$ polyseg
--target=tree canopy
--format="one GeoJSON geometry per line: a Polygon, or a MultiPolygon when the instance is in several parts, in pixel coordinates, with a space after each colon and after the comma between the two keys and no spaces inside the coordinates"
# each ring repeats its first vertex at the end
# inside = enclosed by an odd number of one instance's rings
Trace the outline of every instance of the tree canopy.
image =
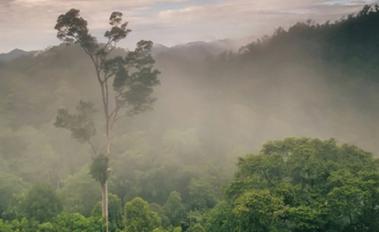
{"type": "Polygon", "coordinates": [[[379,162],[373,155],[354,146],[337,144],[335,140],[325,140],[302,138],[289,138],[282,141],[276,141],[265,144],[259,154],[249,156],[240,159],[235,177],[227,192],[226,202],[217,207],[210,215],[210,229],[221,231],[371,231],[376,231],[378,227],[376,223],[379,216],[378,206],[379,168],[379,162]],[[230,220],[225,220],[226,215],[230,215],[230,220]]]}

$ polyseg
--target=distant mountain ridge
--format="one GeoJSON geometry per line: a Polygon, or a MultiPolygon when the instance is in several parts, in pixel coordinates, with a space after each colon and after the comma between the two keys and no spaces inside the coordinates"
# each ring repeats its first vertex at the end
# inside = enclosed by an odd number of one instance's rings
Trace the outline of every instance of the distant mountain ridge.
{"type": "MultiPolygon", "coordinates": [[[[170,46],[162,45],[164,44],[155,43],[152,52],[155,57],[163,55],[186,57],[189,56],[195,56],[201,59],[206,58],[212,56],[217,56],[225,52],[238,52],[240,48],[254,41],[256,37],[251,36],[246,38],[236,39],[224,39],[209,41],[194,41],[186,43],[170,46]]],[[[0,63],[5,63],[30,55],[43,55],[48,53],[54,50],[58,46],[53,46],[48,48],[32,51],[27,51],[17,48],[14,49],[6,53],[0,53],[0,63]]],[[[127,48],[119,48],[122,50],[127,48]]]]}
{"type": "Polygon", "coordinates": [[[32,54],[35,52],[33,51],[25,51],[17,48],[7,53],[0,53],[0,62],[8,62],[19,58],[23,56],[32,54]]]}

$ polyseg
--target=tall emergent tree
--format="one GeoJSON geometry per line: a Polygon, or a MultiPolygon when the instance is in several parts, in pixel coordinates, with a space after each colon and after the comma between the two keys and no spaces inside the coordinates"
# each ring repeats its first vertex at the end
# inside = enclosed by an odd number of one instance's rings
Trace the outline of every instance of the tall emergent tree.
{"type": "Polygon", "coordinates": [[[105,230],[108,232],[108,186],[107,181],[109,177],[109,161],[111,153],[112,141],[112,129],[122,114],[133,115],[140,113],[150,108],[155,99],[151,95],[155,86],[159,84],[158,76],[159,72],[154,67],[155,62],[151,55],[152,41],[139,41],[134,51],[127,52],[125,57],[115,56],[112,52],[116,47],[117,43],[126,37],[130,31],[127,27],[128,23],[123,20],[121,12],[113,12],[109,19],[110,29],[105,34],[106,42],[102,43],[98,42],[95,37],[90,34],[87,25],[87,21],[81,17],[78,9],[71,9],[66,13],[59,16],[55,28],[58,32],[57,37],[65,43],[78,45],[88,57],[94,68],[95,78],[99,84],[101,95],[101,103],[105,117],[104,145],[104,149],[95,149],[102,146],[95,146],[92,141],[92,137],[96,134],[95,124],[93,120],[93,114],[96,112],[94,104],[87,102],[80,101],[76,114],[71,114],[67,109],[59,109],[55,125],[58,127],[67,129],[71,131],[72,136],[80,142],[89,144],[95,154],[91,168],[91,175],[101,184],[102,200],[102,213],[105,223],[105,230]]]}

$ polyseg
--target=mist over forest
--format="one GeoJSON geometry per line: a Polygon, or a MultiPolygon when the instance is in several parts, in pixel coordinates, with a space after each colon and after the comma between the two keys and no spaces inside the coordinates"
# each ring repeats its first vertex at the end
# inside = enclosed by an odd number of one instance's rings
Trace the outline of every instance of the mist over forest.
{"type": "MultiPolygon", "coordinates": [[[[122,116],[114,130],[112,155],[110,161],[111,173],[109,180],[110,197],[118,200],[121,208],[145,203],[151,214],[159,218],[148,228],[146,221],[144,231],[348,231],[378,231],[379,170],[377,155],[379,151],[379,78],[379,12],[377,6],[367,6],[361,11],[332,22],[320,24],[312,21],[300,22],[286,29],[278,28],[275,33],[244,45],[237,51],[228,40],[208,42],[199,41],[170,47],[154,43],[152,53],[160,82],[152,94],[155,100],[152,109],[135,116],[122,116]],[[278,204],[275,198],[268,198],[269,191],[282,200],[287,208],[304,204],[310,208],[315,207],[304,198],[291,201],[278,195],[278,190],[269,186],[284,186],[284,178],[279,177],[281,162],[273,159],[283,150],[275,151],[280,148],[291,155],[309,151],[321,165],[299,163],[299,167],[310,165],[310,169],[332,163],[328,168],[343,172],[325,177],[331,183],[337,183],[337,178],[349,178],[363,170],[372,172],[373,190],[357,188],[369,195],[373,208],[358,207],[363,200],[356,199],[354,193],[345,203],[358,210],[351,213],[350,222],[340,213],[333,220],[325,219],[326,211],[322,213],[323,223],[314,212],[293,221],[294,214],[286,214],[285,226],[270,216],[251,213],[246,220],[238,221],[245,211],[237,212],[242,202],[254,204],[254,199],[261,199],[266,205],[275,204],[270,210],[275,211],[278,204]],[[180,199],[179,215],[167,214],[167,208],[173,198],[180,199]],[[267,170],[277,185],[265,181],[252,170],[267,170]],[[242,195],[242,185],[247,189],[270,189],[251,195],[242,195]],[[323,151],[339,154],[325,162],[323,151]],[[257,164],[254,158],[266,155],[270,160],[257,164]],[[222,217],[228,218],[236,224],[220,223],[222,217]],[[250,182],[244,182],[245,175],[252,175],[250,182]]],[[[17,231],[13,229],[6,230],[6,222],[18,221],[18,231],[67,231],[62,229],[49,230],[31,222],[45,223],[55,218],[34,218],[33,210],[25,206],[31,190],[40,191],[53,191],[62,209],[58,212],[78,213],[89,220],[91,225],[98,224],[100,193],[98,185],[88,172],[93,155],[89,146],[75,140],[69,132],[55,126],[58,109],[65,108],[74,113],[79,101],[93,102],[96,110],[94,119],[99,137],[94,140],[100,150],[104,123],[98,85],[91,62],[78,44],[63,44],[38,51],[15,50],[0,56],[0,160],[0,232],[17,231]],[[28,229],[21,230],[21,220],[29,220],[28,229]]],[[[126,221],[111,214],[111,231],[137,232],[142,230],[129,227],[126,221]]],[[[318,182],[326,169],[314,171],[319,175],[306,191],[309,196],[316,193],[312,189],[324,189],[318,182]]],[[[118,47],[110,56],[125,56],[131,51],[118,47]]],[[[96,227],[74,231],[102,231],[96,227]]],[[[330,197],[332,190],[317,194],[330,197]]],[[[57,221],[70,220],[68,214],[57,221]]],[[[364,173],[361,180],[367,180],[369,174],[364,173]]]]}

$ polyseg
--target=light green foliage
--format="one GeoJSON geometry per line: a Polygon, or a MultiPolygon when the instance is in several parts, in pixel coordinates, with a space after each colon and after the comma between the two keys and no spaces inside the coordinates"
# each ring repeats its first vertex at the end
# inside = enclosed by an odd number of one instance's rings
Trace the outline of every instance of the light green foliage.
{"type": "Polygon", "coordinates": [[[57,232],[93,232],[102,231],[102,227],[103,227],[101,218],[95,217],[87,218],[77,213],[73,213],[75,214],[62,214],[58,216],[54,223],[54,228],[55,228],[57,232]]]}
{"type": "Polygon", "coordinates": [[[0,232],[12,232],[12,229],[10,225],[6,223],[2,220],[0,218],[0,232]]]}
{"type": "Polygon", "coordinates": [[[168,232],[168,230],[161,228],[157,228],[152,231],[153,232],[168,232]]]}
{"type": "Polygon", "coordinates": [[[335,223],[335,227],[341,230],[360,231],[369,231],[374,229],[372,228],[378,228],[379,223],[377,219],[379,218],[379,211],[377,206],[379,205],[379,172],[367,168],[359,171],[358,173],[345,170],[333,173],[329,178],[329,182],[333,186],[326,198],[328,206],[328,214],[335,223]]]}
{"type": "Polygon", "coordinates": [[[78,172],[74,175],[68,177],[64,180],[62,188],[58,192],[59,197],[62,201],[65,211],[73,213],[79,213],[89,217],[93,209],[99,200],[100,199],[99,188],[96,182],[90,177],[88,167],[84,167],[83,169],[78,172]]]}
{"type": "Polygon", "coordinates": [[[9,212],[9,207],[12,207],[11,204],[15,197],[19,194],[26,190],[26,186],[27,184],[20,178],[16,176],[9,174],[1,172],[0,173],[0,216],[3,217],[7,217],[13,212],[9,212]]]}
{"type": "MultiPolygon", "coordinates": [[[[116,231],[121,228],[123,227],[123,215],[122,204],[120,199],[117,195],[111,194],[109,196],[109,224],[110,222],[109,228],[111,232],[116,231]]],[[[93,211],[93,215],[98,216],[96,217],[101,217],[101,202],[99,202],[96,206],[93,211]]]]}
{"type": "Polygon", "coordinates": [[[182,232],[182,231],[181,227],[176,227],[171,231],[174,232],[182,232]]]}
{"type": "Polygon", "coordinates": [[[0,232],[63,232],[100,232],[103,226],[102,221],[99,217],[91,217],[87,218],[77,213],[73,214],[62,213],[55,218],[48,222],[42,223],[40,224],[34,220],[30,220],[23,218],[9,222],[5,222],[0,219],[0,232]]]}
{"type": "Polygon", "coordinates": [[[153,212],[150,208],[149,204],[141,198],[136,198],[126,203],[124,211],[125,217],[125,230],[128,232],[150,232],[154,229],[160,227],[160,219],[157,213],[153,212]]]}
{"type": "Polygon", "coordinates": [[[164,227],[170,227],[171,225],[171,224],[170,220],[165,211],[164,207],[156,203],[150,203],[149,205],[152,211],[156,213],[158,213],[157,214],[161,220],[161,226],[164,227]]]}
{"type": "Polygon", "coordinates": [[[188,229],[188,232],[206,232],[206,231],[203,227],[203,226],[199,224],[196,224],[192,226],[188,229]]]}
{"type": "Polygon", "coordinates": [[[44,223],[43,223],[39,225],[38,226],[38,232],[53,232],[57,231],[54,227],[54,225],[52,223],[48,222],[44,223]]]}
{"type": "Polygon", "coordinates": [[[34,219],[40,222],[45,222],[50,220],[60,213],[62,210],[62,205],[56,194],[54,190],[47,186],[41,185],[34,185],[29,191],[26,195],[21,207],[25,216],[29,219],[34,219]]]}
{"type": "Polygon", "coordinates": [[[281,199],[270,194],[270,192],[266,190],[251,190],[246,192],[240,196],[235,200],[233,212],[237,217],[239,222],[238,229],[242,231],[254,231],[258,232],[275,231],[279,231],[283,228],[280,223],[280,219],[283,215],[284,205],[281,199]]]}
{"type": "Polygon", "coordinates": [[[29,220],[25,218],[21,218],[19,219],[14,220],[10,223],[13,232],[39,232],[39,223],[34,220],[29,220]]]}
{"type": "Polygon", "coordinates": [[[205,180],[201,179],[192,179],[188,188],[189,188],[188,193],[190,202],[189,205],[192,210],[202,210],[214,207],[217,201],[217,198],[214,190],[211,184],[205,180]]]}
{"type": "Polygon", "coordinates": [[[171,192],[164,206],[164,210],[165,214],[169,219],[171,225],[176,226],[180,225],[180,223],[184,220],[185,216],[185,210],[180,193],[173,191],[175,192],[171,192]]]}
{"type": "Polygon", "coordinates": [[[233,212],[233,208],[228,202],[222,201],[221,201],[212,209],[208,212],[205,218],[206,218],[206,224],[207,232],[230,232],[234,231],[237,227],[238,223],[237,222],[238,218],[237,217],[233,212]]]}
{"type": "Polygon", "coordinates": [[[204,224],[204,221],[205,217],[204,212],[200,211],[189,211],[186,216],[186,220],[183,224],[182,222],[182,226],[184,230],[184,231],[188,230],[192,228],[198,228],[199,226],[204,224]]]}

